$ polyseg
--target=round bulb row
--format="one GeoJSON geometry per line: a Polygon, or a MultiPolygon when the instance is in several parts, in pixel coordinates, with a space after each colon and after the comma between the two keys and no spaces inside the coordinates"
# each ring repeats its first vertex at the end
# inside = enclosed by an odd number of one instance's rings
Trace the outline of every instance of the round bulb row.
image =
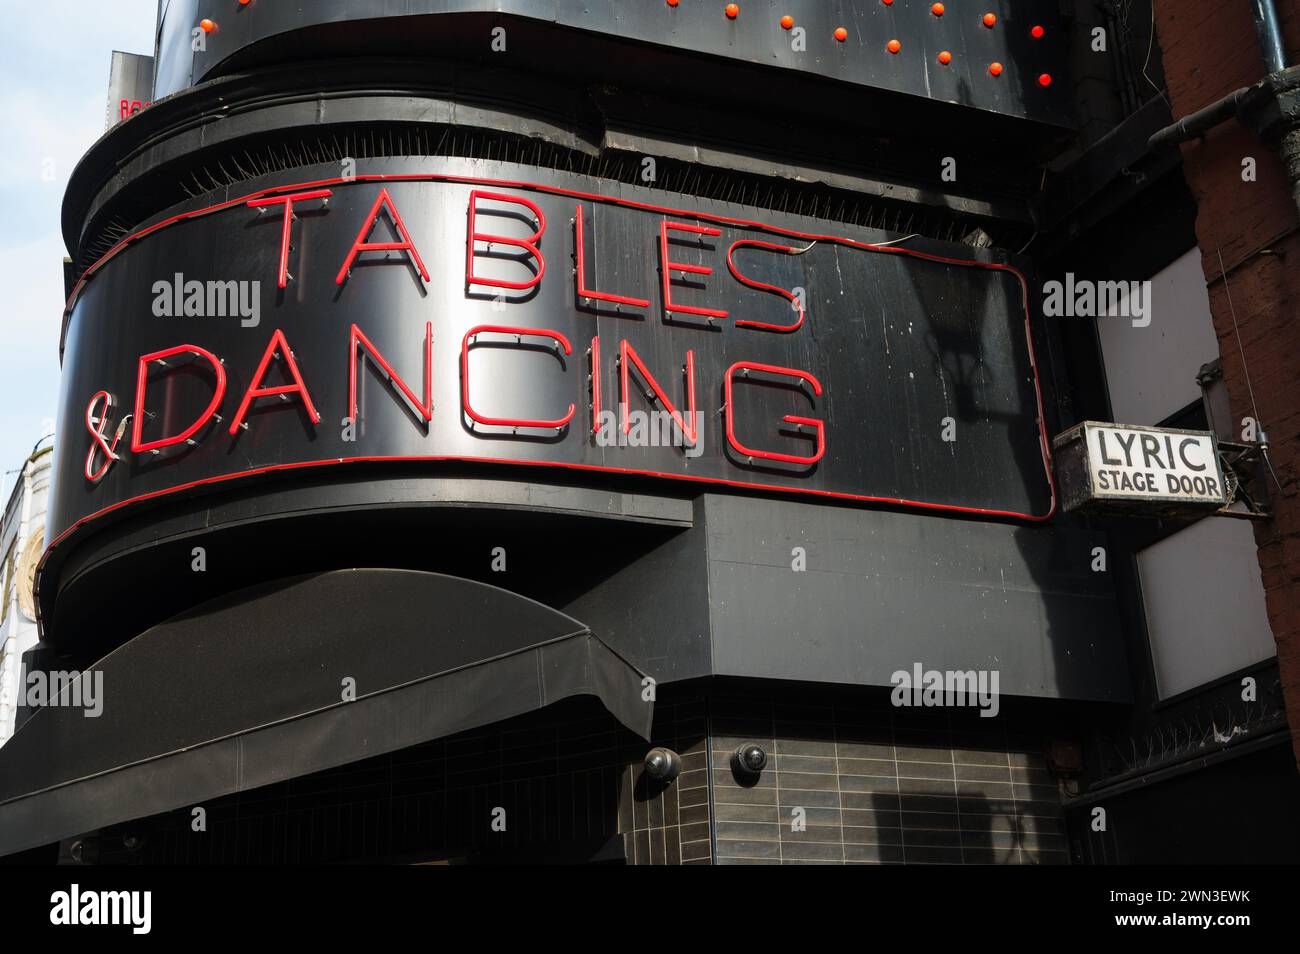
{"type": "MultiPolygon", "coordinates": [[[[724,8],[724,14],[729,19],[737,19],[741,11],[738,3],[729,3],[724,8]]],[[[991,29],[999,22],[996,14],[989,12],[982,15],[981,22],[987,28],[991,29]]],[[[787,13],[780,18],[779,25],[787,32],[795,27],[795,18],[787,13]]],[[[887,52],[896,55],[902,51],[902,45],[898,39],[890,39],[886,45],[887,52]]],[[[938,62],[945,66],[951,64],[953,57],[952,51],[944,50],[937,55],[938,62]]],[[[988,66],[988,73],[996,78],[1004,72],[1003,64],[995,61],[988,66]]],[[[833,34],[835,40],[842,43],[848,39],[848,30],[842,26],[836,28],[833,34]]],[[[946,11],[945,4],[937,2],[932,4],[931,11],[935,17],[942,17],[946,11]]],[[[1045,29],[1040,25],[1034,25],[1029,32],[1033,39],[1041,39],[1045,34],[1045,29]]],[[[1053,81],[1049,73],[1042,73],[1038,78],[1039,85],[1046,87],[1053,81]]],[[[681,0],[666,0],[669,7],[677,7],[681,0]]],[[[880,0],[885,6],[892,6],[894,0],[880,0]]]]}
{"type": "MultiPolygon", "coordinates": [[[[217,28],[217,23],[213,20],[209,18],[205,18],[200,21],[199,27],[206,33],[213,33],[217,28]]],[[[246,6],[250,4],[252,0],[238,0],[239,6],[246,6]]]]}
{"type": "MultiPolygon", "coordinates": [[[[723,7],[725,16],[730,19],[736,19],[740,12],[739,4],[732,2],[723,7]]],[[[885,46],[888,52],[895,55],[901,53],[902,45],[898,39],[890,39],[885,46]]],[[[206,33],[212,33],[218,25],[211,18],[204,18],[200,23],[200,28],[206,33]]],[[[793,16],[786,14],[779,21],[781,27],[789,32],[796,25],[793,16]]],[[[949,65],[954,57],[949,50],[943,50],[936,56],[940,65],[949,65]]],[[[982,23],[987,28],[993,28],[997,22],[997,17],[993,12],[983,14],[982,23]]],[[[834,38],[839,42],[845,42],[848,37],[848,30],[842,26],[834,30],[834,38]]],[[[937,2],[932,4],[931,11],[935,17],[942,17],[946,12],[944,3],[937,2]]],[[[1002,64],[995,61],[989,65],[988,72],[995,77],[1000,76],[1004,69],[1002,64]]],[[[1041,39],[1045,34],[1045,29],[1040,25],[1034,25],[1029,32],[1034,39],[1041,39]]],[[[1042,73],[1038,78],[1039,85],[1048,87],[1052,81],[1050,74],[1042,73]]],[[[677,7],[681,0],[665,0],[670,7],[677,7]]],[[[880,0],[884,5],[891,6],[895,0],[880,0]]],[[[241,6],[249,4],[250,0],[238,0],[241,6]]]]}
{"type": "MultiPolygon", "coordinates": [[[[727,4],[724,8],[724,14],[729,19],[738,19],[740,12],[739,4],[733,2],[727,4]]],[[[991,12],[987,12],[981,16],[981,21],[985,27],[991,29],[998,23],[997,15],[991,12]]],[[[786,14],[781,17],[779,21],[782,28],[786,30],[792,29],[796,23],[792,15],[786,14]]],[[[932,4],[931,11],[935,17],[942,17],[946,11],[944,3],[937,2],[932,4]]],[[[1045,34],[1045,29],[1040,25],[1034,25],[1029,32],[1034,39],[1041,39],[1045,34]]],[[[836,39],[843,41],[847,38],[847,30],[843,27],[838,27],[835,32],[836,39]]],[[[680,0],[666,0],[667,5],[674,8],[679,6],[680,0]]],[[[894,0],[880,0],[885,6],[892,6],[894,0]]],[[[240,0],[241,4],[248,0],[240,0]]]]}

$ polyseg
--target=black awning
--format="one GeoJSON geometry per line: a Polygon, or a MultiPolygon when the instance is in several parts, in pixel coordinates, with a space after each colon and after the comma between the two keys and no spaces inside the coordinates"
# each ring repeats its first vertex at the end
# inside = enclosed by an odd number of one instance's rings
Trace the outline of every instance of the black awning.
{"type": "Polygon", "coordinates": [[[642,675],[581,623],[535,601],[483,583],[427,572],[360,568],[274,581],[212,601],[150,629],[103,658],[92,670],[102,674],[102,715],[87,718],[83,708],[49,706],[39,709],[0,751],[0,854],[7,854],[127,820],[168,811],[366,758],[509,718],[575,695],[596,695],[620,723],[648,739],[653,704],[642,700],[642,675]]]}

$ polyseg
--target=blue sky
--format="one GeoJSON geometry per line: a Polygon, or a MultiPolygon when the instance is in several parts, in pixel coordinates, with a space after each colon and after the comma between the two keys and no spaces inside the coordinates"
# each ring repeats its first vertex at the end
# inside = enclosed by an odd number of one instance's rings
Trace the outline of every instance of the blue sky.
{"type": "MultiPolygon", "coordinates": [[[[0,126],[4,136],[0,152],[0,431],[0,473],[19,467],[35,442],[49,429],[56,412],[59,369],[57,349],[63,299],[62,260],[67,253],[60,232],[60,207],[68,177],[81,155],[104,131],[111,50],[152,54],[157,0],[46,0],[38,3],[5,3],[0,45],[0,126]]],[[[15,475],[3,476],[5,500],[15,475]]]]}

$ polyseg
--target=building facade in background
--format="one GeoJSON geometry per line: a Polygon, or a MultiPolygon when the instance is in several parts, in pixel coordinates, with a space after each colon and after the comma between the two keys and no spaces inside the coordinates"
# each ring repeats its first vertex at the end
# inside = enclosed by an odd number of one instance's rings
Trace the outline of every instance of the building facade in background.
{"type": "Polygon", "coordinates": [[[14,734],[19,710],[26,700],[26,683],[22,657],[37,646],[39,637],[36,621],[34,583],[36,566],[44,549],[44,529],[50,479],[51,451],[48,441],[42,440],[15,474],[15,479],[0,526],[0,550],[4,555],[0,578],[0,642],[4,653],[0,661],[0,746],[14,734]]]}
{"type": "Polygon", "coordinates": [[[62,384],[45,547],[34,580],[41,642],[22,656],[29,672],[74,674],[60,703],[33,707],[0,755],[0,854],[81,862],[1073,863],[1297,860],[1300,847],[1294,731],[1297,432],[1295,242],[1297,4],[1289,0],[1203,14],[1174,3],[665,2],[171,0],[160,5],[150,88],[142,58],[115,58],[109,130],[75,169],[63,206],[69,292],[61,332],[62,384]]]}

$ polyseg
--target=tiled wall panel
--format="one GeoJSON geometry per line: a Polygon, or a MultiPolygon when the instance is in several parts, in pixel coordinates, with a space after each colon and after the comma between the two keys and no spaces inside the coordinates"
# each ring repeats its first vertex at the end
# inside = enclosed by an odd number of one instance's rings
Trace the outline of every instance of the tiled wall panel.
{"type": "Polygon", "coordinates": [[[911,710],[855,705],[799,705],[737,697],[714,697],[710,702],[717,863],[828,863],[985,864],[1069,863],[1058,791],[1040,756],[1041,740],[1010,733],[1003,724],[950,710],[911,710]],[[768,766],[755,780],[733,770],[732,753],[744,742],[759,743],[769,754],[768,766]]]}

